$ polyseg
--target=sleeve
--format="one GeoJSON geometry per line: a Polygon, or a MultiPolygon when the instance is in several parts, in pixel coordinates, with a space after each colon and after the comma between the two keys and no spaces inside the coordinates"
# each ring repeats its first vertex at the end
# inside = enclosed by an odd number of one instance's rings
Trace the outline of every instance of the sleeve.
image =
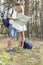
{"type": "Polygon", "coordinates": [[[12,8],[10,8],[8,13],[11,14],[12,12],[12,8]]]}

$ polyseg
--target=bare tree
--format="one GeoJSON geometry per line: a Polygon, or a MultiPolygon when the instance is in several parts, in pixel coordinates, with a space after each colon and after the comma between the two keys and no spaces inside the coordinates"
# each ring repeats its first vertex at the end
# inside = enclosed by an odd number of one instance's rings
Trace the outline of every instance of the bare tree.
{"type": "Polygon", "coordinates": [[[10,7],[11,6],[17,2],[17,0],[4,0],[4,6],[5,4],[8,5],[10,7]]]}
{"type": "Polygon", "coordinates": [[[43,36],[43,0],[41,0],[41,26],[42,38],[43,36]]]}
{"type": "MultiPolygon", "coordinates": [[[[29,0],[25,0],[25,15],[29,16],[29,0]]],[[[29,36],[29,21],[27,24],[27,29],[26,36],[30,37],[29,36]]]]}

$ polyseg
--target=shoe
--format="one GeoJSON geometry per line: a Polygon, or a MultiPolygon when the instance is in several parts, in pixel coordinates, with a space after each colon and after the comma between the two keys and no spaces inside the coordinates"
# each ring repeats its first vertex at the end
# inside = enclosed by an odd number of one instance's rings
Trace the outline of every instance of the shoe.
{"type": "Polygon", "coordinates": [[[7,52],[9,52],[9,53],[13,51],[13,48],[9,48],[8,50],[7,48],[7,52]]]}
{"type": "Polygon", "coordinates": [[[9,49],[6,51],[10,53],[12,51],[9,49]]]}

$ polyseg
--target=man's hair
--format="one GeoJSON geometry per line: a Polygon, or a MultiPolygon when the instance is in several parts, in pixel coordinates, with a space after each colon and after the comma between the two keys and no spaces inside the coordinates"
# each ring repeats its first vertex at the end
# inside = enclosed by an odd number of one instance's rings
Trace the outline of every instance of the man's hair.
{"type": "Polygon", "coordinates": [[[15,6],[20,6],[20,4],[18,3],[16,3],[15,6]]]}

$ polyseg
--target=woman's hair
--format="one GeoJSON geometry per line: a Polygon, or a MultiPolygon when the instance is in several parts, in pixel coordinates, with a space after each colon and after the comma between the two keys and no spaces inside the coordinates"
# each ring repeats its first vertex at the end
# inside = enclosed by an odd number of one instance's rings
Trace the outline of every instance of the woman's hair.
{"type": "Polygon", "coordinates": [[[22,12],[22,7],[21,10],[20,12],[22,12]]]}

